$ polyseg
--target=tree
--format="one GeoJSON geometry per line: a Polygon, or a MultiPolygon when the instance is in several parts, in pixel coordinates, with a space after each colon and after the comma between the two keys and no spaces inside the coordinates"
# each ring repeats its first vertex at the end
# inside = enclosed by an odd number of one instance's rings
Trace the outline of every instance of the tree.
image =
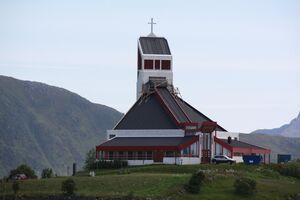
{"type": "Polygon", "coordinates": [[[241,177],[243,178],[236,179],[234,183],[235,192],[238,194],[243,195],[252,195],[254,192],[256,188],[256,181],[253,179],[247,178],[241,177]]]}
{"type": "Polygon", "coordinates": [[[12,185],[12,189],[14,194],[14,199],[17,199],[17,194],[19,190],[19,182],[15,181],[14,181],[12,185]]]}
{"type": "Polygon", "coordinates": [[[96,157],[96,151],[94,147],[93,149],[89,150],[86,155],[85,164],[84,168],[88,170],[92,169],[94,165],[96,157]]]}
{"type": "Polygon", "coordinates": [[[12,178],[16,175],[19,174],[24,174],[28,177],[26,178],[37,178],[37,176],[36,176],[34,171],[30,166],[23,164],[17,167],[17,168],[10,171],[10,173],[9,177],[12,178]]]}
{"type": "Polygon", "coordinates": [[[51,178],[53,176],[53,172],[51,168],[47,168],[43,169],[41,174],[41,178],[51,178]]]}
{"type": "Polygon", "coordinates": [[[70,178],[66,179],[66,180],[62,182],[62,188],[61,188],[64,194],[65,193],[67,195],[73,195],[76,189],[76,185],[74,180],[71,178],[70,178]]]}
{"type": "Polygon", "coordinates": [[[201,171],[200,170],[194,173],[193,174],[188,183],[185,187],[185,188],[188,192],[196,194],[197,193],[199,193],[203,182],[205,178],[205,174],[201,171]]]}

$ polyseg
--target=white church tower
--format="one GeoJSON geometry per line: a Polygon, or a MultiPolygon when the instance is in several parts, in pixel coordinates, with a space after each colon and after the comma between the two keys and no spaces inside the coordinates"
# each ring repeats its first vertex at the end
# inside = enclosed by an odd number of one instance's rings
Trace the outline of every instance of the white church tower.
{"type": "Polygon", "coordinates": [[[148,82],[152,81],[156,81],[164,84],[171,85],[173,84],[173,75],[172,68],[173,62],[171,52],[167,40],[163,37],[157,37],[153,32],[153,25],[155,24],[151,18],[151,32],[147,37],[140,37],[138,41],[138,52],[137,75],[137,98],[138,100],[145,90],[148,82]]]}

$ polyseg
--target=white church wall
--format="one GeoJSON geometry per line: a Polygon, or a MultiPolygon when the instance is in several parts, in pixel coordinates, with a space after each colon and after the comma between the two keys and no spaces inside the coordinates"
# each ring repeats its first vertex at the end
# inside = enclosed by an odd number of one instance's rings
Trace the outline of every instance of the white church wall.
{"type": "Polygon", "coordinates": [[[152,164],[155,162],[152,160],[128,160],[128,165],[131,166],[146,165],[152,164]]]}
{"type": "Polygon", "coordinates": [[[163,163],[166,164],[180,164],[179,159],[178,157],[164,157],[163,159],[163,163]]]}
{"type": "Polygon", "coordinates": [[[201,159],[198,157],[181,157],[179,158],[180,164],[184,165],[193,164],[199,164],[201,163],[201,159]]]}
{"type": "Polygon", "coordinates": [[[166,164],[172,164],[183,165],[196,164],[200,164],[201,160],[200,158],[196,157],[164,157],[163,159],[163,163],[166,164]]]}
{"type": "Polygon", "coordinates": [[[180,129],[146,129],[144,130],[107,130],[107,137],[109,140],[110,136],[110,135],[114,135],[116,137],[184,137],[184,131],[180,129]]]}

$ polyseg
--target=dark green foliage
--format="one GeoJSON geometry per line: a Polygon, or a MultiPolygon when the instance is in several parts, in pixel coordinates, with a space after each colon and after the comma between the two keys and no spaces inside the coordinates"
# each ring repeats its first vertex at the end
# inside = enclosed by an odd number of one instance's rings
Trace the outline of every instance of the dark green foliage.
{"type": "Polygon", "coordinates": [[[63,193],[65,193],[67,195],[73,195],[76,189],[76,185],[75,181],[71,178],[70,178],[66,179],[66,180],[62,182],[62,188],[61,188],[63,193]]]}
{"type": "Polygon", "coordinates": [[[19,182],[18,181],[14,181],[12,185],[12,189],[15,197],[16,199],[16,196],[20,188],[19,186],[19,182]]]}
{"type": "Polygon", "coordinates": [[[85,166],[83,167],[87,170],[91,170],[94,166],[95,161],[96,157],[96,151],[94,147],[93,149],[89,150],[86,155],[85,162],[85,166]]]}
{"type": "Polygon", "coordinates": [[[24,161],[35,169],[40,170],[50,167],[57,173],[63,175],[66,171],[67,166],[69,166],[75,161],[80,169],[84,162],[86,152],[100,143],[106,138],[106,130],[112,128],[118,121],[123,114],[109,107],[103,105],[92,103],[76,94],[61,88],[55,87],[40,83],[27,81],[23,81],[8,77],[0,76],[0,177],[9,173],[9,170],[24,162],[24,161]]]}
{"type": "Polygon", "coordinates": [[[238,194],[243,195],[252,195],[254,192],[256,188],[256,181],[252,179],[248,178],[238,178],[240,179],[236,179],[234,183],[235,192],[238,194]]]}
{"type": "Polygon", "coordinates": [[[46,169],[43,169],[41,174],[41,178],[49,178],[53,177],[53,173],[52,169],[48,168],[44,168],[46,169]]]}
{"type": "Polygon", "coordinates": [[[288,176],[294,177],[300,179],[300,162],[298,161],[294,161],[296,162],[291,162],[283,164],[277,164],[276,167],[279,173],[283,175],[288,176]]]}
{"type": "Polygon", "coordinates": [[[205,178],[205,174],[201,171],[200,170],[194,173],[193,174],[189,181],[189,182],[185,187],[186,190],[191,193],[195,194],[200,192],[201,186],[205,178]]]}
{"type": "Polygon", "coordinates": [[[17,167],[17,168],[10,171],[10,173],[9,177],[12,178],[16,175],[19,174],[24,174],[28,177],[26,178],[37,178],[37,176],[36,176],[34,171],[30,166],[23,164],[17,167]]]}
{"type": "Polygon", "coordinates": [[[281,164],[271,164],[266,167],[273,169],[271,170],[273,170],[278,172],[283,175],[288,176],[294,177],[296,178],[300,178],[300,161],[298,160],[295,161],[281,164]]]}
{"type": "Polygon", "coordinates": [[[127,161],[119,160],[108,161],[104,160],[99,160],[101,161],[97,161],[93,163],[90,167],[90,169],[94,170],[95,169],[116,169],[126,167],[128,166],[128,162],[127,161]]]}

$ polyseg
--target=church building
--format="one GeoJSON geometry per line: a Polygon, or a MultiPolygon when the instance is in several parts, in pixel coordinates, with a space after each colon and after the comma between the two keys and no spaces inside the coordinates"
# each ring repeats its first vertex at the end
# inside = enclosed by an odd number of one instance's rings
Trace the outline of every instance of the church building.
{"type": "Polygon", "coordinates": [[[230,157],[241,157],[242,153],[251,154],[270,154],[270,150],[265,149],[248,144],[240,148],[247,147],[247,151],[236,152],[237,147],[232,147],[233,143],[236,145],[240,144],[237,133],[229,133],[221,126],[182,99],[173,84],[173,57],[167,39],[163,37],[157,37],[153,32],[153,21],[151,21],[151,32],[148,36],[139,38],[137,48],[137,81],[136,102],[116,125],[112,130],[107,130],[107,141],[97,146],[96,147],[96,157],[100,160],[127,160],[129,165],[140,165],[157,163],[172,164],[190,164],[209,163],[213,155],[224,154],[230,157]],[[233,142],[228,143],[227,139],[230,136],[233,142]]]}

